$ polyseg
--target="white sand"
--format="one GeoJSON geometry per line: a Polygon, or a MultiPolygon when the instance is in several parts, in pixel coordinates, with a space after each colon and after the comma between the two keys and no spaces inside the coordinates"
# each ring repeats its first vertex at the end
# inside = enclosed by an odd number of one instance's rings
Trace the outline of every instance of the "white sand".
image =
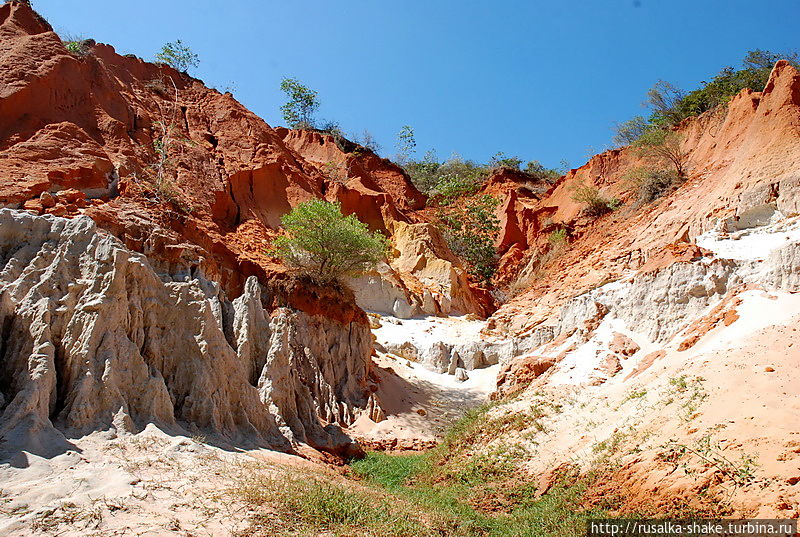
{"type": "MultiPolygon", "coordinates": [[[[468,371],[468,380],[461,382],[453,375],[436,373],[417,363],[389,354],[380,353],[376,361],[381,385],[377,394],[387,418],[377,424],[366,417],[359,419],[349,432],[360,438],[371,440],[399,439],[432,441],[439,437],[444,430],[469,409],[481,405],[495,389],[499,365],[468,371]]],[[[438,341],[453,345],[479,340],[485,321],[471,320],[465,317],[444,318],[432,316],[401,320],[383,315],[380,319],[381,327],[373,330],[378,342],[384,346],[409,342],[422,351],[438,341]]]]}
{"type": "Polygon", "coordinates": [[[229,490],[238,475],[256,468],[268,468],[273,464],[308,465],[313,463],[292,456],[266,450],[246,452],[222,450],[198,439],[169,435],[150,425],[138,435],[126,435],[115,438],[108,433],[102,432],[71,441],[77,449],[47,459],[22,451],[9,462],[0,465],[0,535],[7,537],[26,537],[42,535],[57,535],[65,537],[159,536],[230,536],[247,525],[247,511],[229,490]]]}
{"type": "Polygon", "coordinates": [[[418,317],[410,319],[399,319],[387,316],[381,316],[382,327],[372,330],[380,344],[401,344],[405,342],[412,342],[418,349],[426,348],[439,341],[453,345],[470,341],[476,341],[480,339],[480,332],[486,325],[485,321],[471,320],[464,316],[457,316],[444,318],[433,316],[418,317]]]}
{"type": "Polygon", "coordinates": [[[769,225],[752,228],[728,234],[722,234],[714,230],[706,232],[695,239],[696,244],[713,252],[717,257],[740,260],[764,260],[772,251],[791,242],[800,240],[800,218],[795,217],[782,220],[769,225]]]}
{"type": "Polygon", "coordinates": [[[416,363],[395,356],[382,354],[376,359],[380,380],[380,387],[377,393],[387,418],[377,424],[363,415],[349,431],[357,437],[370,440],[387,440],[393,438],[408,440],[416,439],[430,441],[437,439],[451,424],[468,410],[482,404],[495,389],[499,365],[468,372],[470,379],[461,383],[452,375],[435,373],[416,363]]]}

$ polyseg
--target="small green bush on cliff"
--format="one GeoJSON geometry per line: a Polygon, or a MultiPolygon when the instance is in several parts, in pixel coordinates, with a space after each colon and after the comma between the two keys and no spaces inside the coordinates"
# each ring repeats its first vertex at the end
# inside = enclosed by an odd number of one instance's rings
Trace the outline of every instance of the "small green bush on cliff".
{"type": "Polygon", "coordinates": [[[181,72],[186,72],[191,68],[196,68],[199,64],[199,57],[193,50],[179,39],[174,42],[170,42],[165,44],[160,52],[156,56],[156,61],[170,66],[181,72]]]}
{"type": "Polygon", "coordinates": [[[555,182],[562,174],[558,170],[547,168],[538,161],[536,159],[528,162],[523,171],[533,180],[544,182],[551,184],[555,182]]]}
{"type": "Polygon", "coordinates": [[[279,257],[290,267],[320,283],[330,283],[348,276],[357,276],[374,267],[387,254],[388,242],[380,232],[370,232],[367,226],[353,215],[346,216],[342,214],[340,204],[319,200],[312,200],[300,204],[289,213],[282,217],[281,221],[287,235],[276,239],[271,253],[279,257]]]}
{"type": "Polygon", "coordinates": [[[672,170],[657,169],[642,167],[630,171],[623,178],[631,183],[636,193],[637,198],[633,207],[640,207],[650,203],[668,194],[676,189],[685,179],[672,170]]]}
{"type": "Polygon", "coordinates": [[[439,214],[440,227],[447,242],[453,252],[467,262],[471,274],[487,282],[492,278],[495,272],[498,259],[494,243],[500,230],[499,221],[495,215],[495,210],[500,201],[491,196],[485,195],[466,200],[458,205],[441,210],[439,214]]]}
{"type": "Polygon", "coordinates": [[[280,85],[280,89],[286,94],[288,100],[285,104],[281,106],[281,110],[288,127],[295,129],[314,129],[316,122],[314,116],[320,105],[317,92],[304,85],[296,78],[283,78],[280,85]]]}
{"type": "Polygon", "coordinates": [[[506,168],[515,170],[519,170],[522,163],[521,159],[515,156],[508,156],[502,152],[498,152],[490,159],[489,164],[490,169],[506,168]]]}
{"type": "Polygon", "coordinates": [[[86,56],[89,52],[91,48],[95,45],[95,41],[82,36],[68,35],[70,34],[62,36],[62,43],[71,54],[78,56],[86,56]]]}
{"type": "Polygon", "coordinates": [[[631,145],[644,135],[649,125],[647,120],[642,116],[635,116],[629,120],[616,124],[613,142],[616,146],[621,147],[631,145]]]}
{"type": "Polygon", "coordinates": [[[458,197],[473,194],[481,187],[482,179],[489,172],[486,168],[472,161],[464,159],[456,154],[443,163],[439,161],[434,151],[428,151],[421,160],[407,159],[403,166],[414,184],[419,190],[431,196],[435,202],[446,205],[458,197]]]}
{"type": "Polygon", "coordinates": [[[577,202],[585,205],[583,211],[587,216],[594,217],[599,217],[615,210],[621,206],[620,200],[613,198],[607,198],[600,193],[598,189],[592,186],[580,185],[575,190],[572,195],[572,199],[577,202]]]}
{"type": "Polygon", "coordinates": [[[689,161],[689,153],[682,146],[682,136],[677,132],[655,126],[648,128],[642,136],[635,142],[634,146],[637,147],[642,156],[658,163],[672,165],[675,169],[675,173],[680,177],[686,177],[689,161]]]}

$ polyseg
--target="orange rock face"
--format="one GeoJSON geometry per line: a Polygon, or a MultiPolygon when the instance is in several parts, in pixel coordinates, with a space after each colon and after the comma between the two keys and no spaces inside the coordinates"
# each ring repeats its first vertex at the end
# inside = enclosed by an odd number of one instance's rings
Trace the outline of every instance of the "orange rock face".
{"type": "MultiPolygon", "coordinates": [[[[227,94],[222,94],[169,67],[117,54],[110,45],[96,44],[83,57],[69,53],[49,24],[23,3],[13,2],[0,6],[0,205],[60,216],[88,215],[134,250],[145,253],[157,267],[170,272],[202,271],[207,277],[219,281],[231,297],[239,295],[246,277],[256,274],[263,283],[285,279],[285,269],[266,253],[278,230],[281,217],[297,204],[316,197],[341,202],[344,213],[355,214],[373,229],[389,234],[392,222],[414,223],[426,221],[414,211],[425,208],[426,200],[400,167],[351,142],[337,143],[332,136],[315,132],[272,128],[227,94]]],[[[472,294],[465,279],[463,293],[472,294]]],[[[480,302],[468,296],[467,303],[480,302]]]]}
{"type": "Polygon", "coordinates": [[[643,158],[635,148],[629,147],[607,151],[590,159],[584,166],[570,171],[537,200],[524,198],[514,189],[493,187],[504,197],[499,215],[504,227],[499,242],[502,258],[497,281],[514,289],[517,294],[495,314],[492,325],[521,334],[553,316],[568,299],[631,272],[656,270],[676,262],[689,261],[709,254],[690,242],[697,236],[711,229],[720,220],[736,221],[749,210],[770,203],[786,216],[800,213],[797,171],[800,167],[800,73],[784,61],[777,63],[763,92],[745,90],[732,99],[725,113],[711,112],[684,121],[677,129],[689,161],[689,177],[676,191],[645,206],[635,208],[636,186],[624,176],[631,170],[643,166],[668,167],[643,158]],[[606,198],[619,198],[623,207],[601,217],[592,219],[582,214],[583,206],[572,198],[579,185],[595,186],[606,198]],[[553,231],[564,229],[569,240],[557,249],[550,238],[553,231]]]}
{"type": "Polygon", "coordinates": [[[70,54],[48,24],[23,4],[9,3],[0,7],[0,118],[0,204],[60,215],[87,214],[134,249],[173,269],[200,267],[236,295],[246,276],[278,270],[265,255],[243,255],[240,242],[225,239],[250,219],[261,223],[256,240],[268,240],[268,231],[293,204],[322,195],[324,177],[287,148],[271,128],[228,95],[221,94],[168,67],[149,64],[137,58],[119,56],[110,45],[95,45],[85,57],[70,54]],[[47,195],[58,200],[52,205],[47,195]]]}

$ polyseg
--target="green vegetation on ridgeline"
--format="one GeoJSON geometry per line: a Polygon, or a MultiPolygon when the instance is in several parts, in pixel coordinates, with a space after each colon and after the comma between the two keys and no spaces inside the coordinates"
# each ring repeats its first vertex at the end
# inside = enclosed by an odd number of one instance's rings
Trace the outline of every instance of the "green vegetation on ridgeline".
{"type": "Polygon", "coordinates": [[[516,174],[521,188],[540,194],[561,175],[560,171],[547,168],[537,161],[529,161],[523,169],[521,159],[498,152],[486,164],[464,159],[456,154],[441,162],[434,151],[429,151],[420,159],[413,158],[417,146],[412,127],[405,125],[398,134],[396,161],[402,166],[415,186],[429,197],[429,205],[436,208],[436,223],[454,254],[463,260],[471,275],[482,282],[489,284],[496,270],[498,258],[494,244],[500,231],[499,221],[495,213],[501,201],[491,195],[479,193],[493,171],[504,169],[516,174]]]}
{"type": "Polygon", "coordinates": [[[746,88],[756,91],[762,91],[768,81],[772,69],[777,61],[784,59],[800,69],[800,56],[796,53],[774,53],[766,50],[756,49],[748,52],[742,62],[741,68],[725,67],[709,81],[703,82],[700,88],[687,92],[661,79],[648,91],[644,104],[651,110],[650,118],[637,116],[616,126],[614,144],[621,146],[633,144],[649,131],[655,128],[669,128],[690,117],[727,105],[731,98],[746,88]]]}
{"type": "Polygon", "coordinates": [[[191,68],[195,68],[199,66],[199,56],[187,45],[182,42],[183,41],[179,39],[174,42],[166,43],[158,54],[156,54],[156,61],[170,66],[181,72],[187,72],[191,68]]]}

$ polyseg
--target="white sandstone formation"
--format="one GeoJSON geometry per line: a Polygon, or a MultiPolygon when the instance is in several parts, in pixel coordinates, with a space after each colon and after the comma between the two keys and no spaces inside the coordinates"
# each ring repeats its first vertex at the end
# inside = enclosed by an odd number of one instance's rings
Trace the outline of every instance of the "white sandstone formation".
{"type": "Polygon", "coordinates": [[[0,438],[8,448],[30,446],[96,431],[137,432],[151,422],[168,431],[198,431],[224,442],[286,449],[298,441],[324,450],[345,451],[355,448],[338,427],[350,425],[368,405],[377,412],[365,389],[372,344],[368,324],[347,324],[283,307],[269,313],[262,304],[262,286],[251,276],[242,295],[231,303],[215,282],[185,275],[182,282],[154,272],[146,257],[129,250],[85,217],[70,220],[4,209],[0,213],[0,438]]]}
{"type": "Polygon", "coordinates": [[[447,245],[439,230],[431,223],[410,224],[398,221],[391,223],[392,241],[395,253],[387,263],[383,263],[375,270],[349,282],[355,294],[358,305],[366,310],[406,319],[422,315],[448,315],[475,314],[484,318],[489,312],[469,283],[468,274],[447,245]]]}
{"type": "Polygon", "coordinates": [[[469,370],[482,369],[500,363],[506,363],[521,352],[518,346],[519,341],[512,338],[505,339],[486,336],[480,333],[486,325],[485,321],[476,320],[465,317],[453,317],[445,318],[429,316],[403,320],[390,317],[381,317],[381,326],[374,330],[376,338],[376,348],[386,353],[419,363],[431,371],[456,375],[458,369],[465,370],[459,376],[463,376],[469,370]]]}

